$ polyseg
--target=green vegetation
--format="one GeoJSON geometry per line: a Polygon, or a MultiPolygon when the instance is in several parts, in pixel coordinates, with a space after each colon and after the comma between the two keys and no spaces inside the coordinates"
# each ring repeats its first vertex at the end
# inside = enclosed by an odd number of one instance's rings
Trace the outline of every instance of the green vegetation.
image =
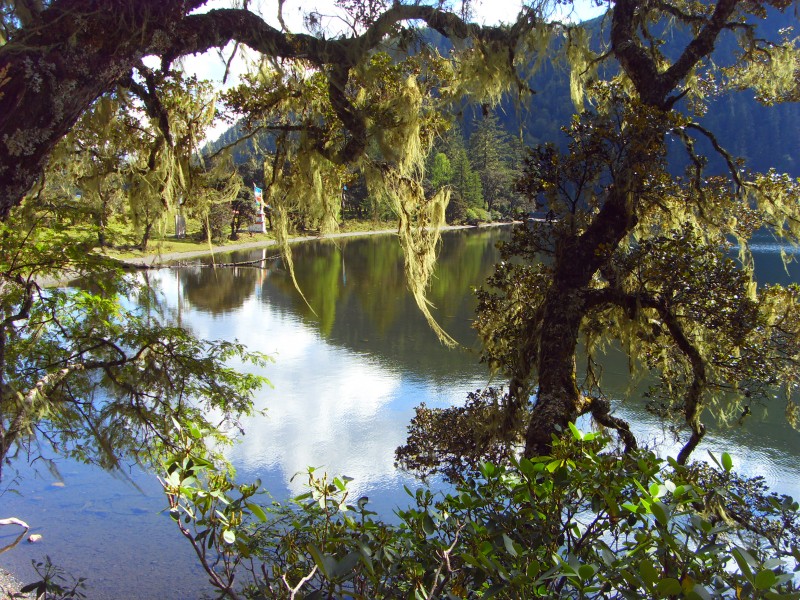
{"type": "Polygon", "coordinates": [[[687,468],[643,450],[623,455],[608,450],[609,439],[593,433],[583,434],[571,425],[566,435],[554,441],[551,455],[513,460],[503,467],[484,462],[450,494],[434,495],[422,488],[410,494],[411,507],[398,511],[397,525],[376,518],[365,498],[350,499],[345,478],[320,477],[310,468],[308,492],[288,504],[259,504],[258,485],[236,485],[203,456],[198,432],[182,432],[186,450],[167,463],[164,481],[172,518],[195,549],[212,583],[226,598],[285,598],[308,597],[345,598],[579,598],[734,597],[787,599],[797,597],[793,568],[798,558],[798,505],[789,498],[768,494],[759,480],[743,480],[734,474],[730,456],[712,457],[716,466],[697,464],[687,468]]]}
{"type": "Polygon", "coordinates": [[[208,423],[208,419],[234,420],[249,409],[251,393],[263,383],[262,378],[237,372],[226,364],[233,356],[249,362],[264,363],[265,357],[247,351],[240,344],[199,340],[184,329],[172,325],[172,315],[161,314],[152,300],[153,292],[143,281],[124,277],[102,258],[87,259],[85,250],[92,242],[81,244],[72,231],[11,228],[4,225],[1,231],[4,252],[2,297],[5,313],[0,338],[3,408],[0,434],[0,468],[16,455],[35,457],[48,450],[115,470],[124,458],[152,464],[171,443],[169,433],[176,423],[208,423]],[[36,277],[62,276],[67,273],[88,281],[82,289],[40,289],[36,277]],[[211,409],[220,413],[211,417],[211,409]]]}
{"type": "Polygon", "coordinates": [[[767,230],[783,243],[800,244],[800,182],[769,167],[751,172],[710,128],[721,101],[747,89],[766,107],[800,101],[800,49],[791,31],[758,28],[772,14],[792,11],[786,0],[613,1],[605,18],[608,30],[592,41],[588,28],[547,20],[548,3],[525,5],[513,26],[476,26],[438,4],[338,1],[348,33],[327,37],[322,14],[308,16],[316,34],[292,34],[269,25],[244,4],[195,14],[204,0],[17,0],[0,3],[0,460],[38,455],[41,447],[113,469],[123,457],[155,466],[166,459],[164,485],[175,520],[222,595],[237,596],[464,597],[796,597],[797,506],[733,475],[727,454],[716,470],[688,463],[705,432],[704,413],[732,420],[758,401],[779,407],[795,422],[800,349],[800,287],[758,287],[747,245],[755,231],[767,230]],[[297,505],[266,510],[253,502],[258,486],[236,485],[205,450],[224,425],[247,413],[260,379],[232,371],[227,360],[264,361],[237,344],[196,339],[154,308],[145,285],[120,273],[92,248],[111,245],[114,218],[125,214],[144,252],[169,213],[196,219],[207,242],[235,236],[249,210],[249,185],[262,182],[274,233],[292,273],[291,230],[335,231],[345,212],[366,219],[396,218],[407,283],[423,315],[446,345],[454,342],[432,318],[427,297],[444,220],[481,221],[541,208],[549,222],[519,230],[481,299],[477,320],[486,359],[509,389],[487,391],[448,411],[419,411],[398,461],[421,473],[444,472],[461,486],[457,494],[437,500],[422,490],[397,527],[372,520],[363,502],[344,512],[346,481],[310,479],[311,493],[297,505]],[[683,434],[684,449],[668,464],[640,449],[628,424],[612,414],[593,356],[613,343],[628,353],[633,377],[644,371],[660,382],[648,394],[654,408],[683,434]],[[564,126],[565,144],[540,143],[521,152],[489,111],[503,101],[533,107],[533,74],[569,70],[568,96],[577,113],[564,126]],[[240,84],[217,98],[208,85],[179,72],[176,59],[230,43],[245,44],[265,58],[240,84]],[[234,148],[202,156],[198,142],[219,106],[241,120],[255,158],[234,168],[234,148]],[[606,448],[606,439],[574,430],[575,419],[585,414],[618,433],[625,451],[606,448]],[[42,291],[36,278],[74,273],[89,278],[82,289],[42,291]],[[454,124],[466,101],[481,106],[483,115],[466,138],[454,124]],[[421,24],[453,42],[449,53],[426,41],[421,24]],[[576,378],[580,341],[588,355],[585,382],[576,378]],[[742,249],[737,262],[726,257],[731,239],[742,249]],[[251,565],[252,581],[234,580],[236,571],[251,565]],[[147,55],[160,59],[158,68],[143,64],[147,55]]]}

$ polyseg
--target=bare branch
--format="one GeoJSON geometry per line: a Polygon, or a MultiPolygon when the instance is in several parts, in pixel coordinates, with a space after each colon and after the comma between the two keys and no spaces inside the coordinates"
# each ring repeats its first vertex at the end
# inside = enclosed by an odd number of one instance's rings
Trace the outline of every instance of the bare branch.
{"type": "Polygon", "coordinates": [[[742,188],[744,184],[741,178],[739,169],[732,155],[724,149],[718,141],[715,135],[710,131],[697,123],[688,123],[686,127],[700,132],[708,139],[718,154],[723,157],[726,162],[729,171],[737,186],[737,190],[742,188]]]}
{"type": "Polygon", "coordinates": [[[315,565],[310,572],[299,581],[295,587],[291,587],[287,579],[285,573],[282,577],[282,580],[290,593],[290,599],[294,600],[294,599],[301,590],[303,585],[309,581],[313,578],[317,570],[317,565],[315,565]]]}

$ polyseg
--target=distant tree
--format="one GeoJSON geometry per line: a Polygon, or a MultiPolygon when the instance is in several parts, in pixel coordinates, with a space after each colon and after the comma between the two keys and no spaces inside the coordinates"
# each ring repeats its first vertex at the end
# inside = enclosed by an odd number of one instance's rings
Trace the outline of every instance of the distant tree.
{"type": "Polygon", "coordinates": [[[517,174],[515,170],[516,154],[516,145],[510,135],[502,129],[497,117],[493,112],[489,112],[480,121],[477,128],[469,138],[469,156],[472,167],[480,178],[482,192],[486,207],[491,212],[499,207],[510,208],[514,192],[514,184],[517,174]]]}
{"type": "Polygon", "coordinates": [[[428,178],[431,188],[436,190],[450,183],[452,179],[453,175],[452,167],[449,159],[445,153],[441,152],[434,152],[432,161],[428,178]]]}
{"type": "Polygon", "coordinates": [[[460,127],[454,126],[447,134],[444,141],[445,154],[449,160],[451,171],[450,183],[452,190],[452,196],[451,201],[463,206],[464,210],[471,209],[483,210],[485,206],[480,175],[473,169],[460,127]]]}

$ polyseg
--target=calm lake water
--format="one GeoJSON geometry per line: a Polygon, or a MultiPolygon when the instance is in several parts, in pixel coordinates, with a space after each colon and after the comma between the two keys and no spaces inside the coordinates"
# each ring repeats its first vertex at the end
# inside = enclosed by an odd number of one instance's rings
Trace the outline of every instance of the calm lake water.
{"type": "MultiPolygon", "coordinates": [[[[301,300],[278,259],[266,260],[267,269],[194,267],[146,273],[178,320],[201,337],[236,339],[275,358],[263,373],[273,384],[259,392],[255,406],[268,414],[243,421],[245,432],[228,452],[242,482],[259,478],[277,499],[301,493],[304,477],[292,477],[310,466],[353,477],[351,494],[369,496],[374,509],[391,518],[393,506],[406,503],[403,486],[417,487],[415,479],[394,469],[393,450],[404,441],[408,423],[418,403],[441,408],[462,402],[467,392],[487,384],[488,373],[478,362],[471,322],[475,303],[470,288],[481,284],[498,258],[494,244],[508,233],[503,228],[446,232],[436,277],[430,295],[438,319],[463,347],[449,351],[439,344],[406,291],[400,250],[394,235],[302,244],[293,248],[298,280],[313,311],[301,300]]],[[[44,470],[21,469],[20,480],[3,484],[20,492],[2,494],[2,516],[16,516],[28,522],[43,540],[0,555],[0,564],[32,582],[31,558],[47,556],[73,574],[88,577],[90,598],[197,598],[211,592],[190,548],[163,511],[166,502],[154,477],[131,468],[128,481],[79,464],[59,463],[63,483],[44,470]]],[[[698,451],[730,452],[739,470],[752,475],[763,475],[774,489],[800,497],[800,435],[788,427],[779,408],[772,413],[757,410],[745,429],[713,431],[698,451]]],[[[779,246],[766,239],[756,245],[757,268],[762,280],[777,282],[800,281],[800,267],[782,268],[779,246]]],[[[653,418],[631,401],[616,408],[643,440],[663,443],[666,452],[673,452],[674,442],[653,418]]],[[[242,262],[275,256],[274,248],[217,256],[217,262],[242,262]]],[[[619,356],[608,356],[605,373],[618,379],[617,392],[622,393],[626,364],[619,356]]],[[[0,544],[12,541],[14,533],[0,530],[0,544]]]]}

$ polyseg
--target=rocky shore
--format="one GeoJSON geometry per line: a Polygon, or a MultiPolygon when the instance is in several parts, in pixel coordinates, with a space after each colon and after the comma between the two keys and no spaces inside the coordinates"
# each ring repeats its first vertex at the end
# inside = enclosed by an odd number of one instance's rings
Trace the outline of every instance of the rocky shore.
{"type": "Polygon", "coordinates": [[[0,599],[4,600],[14,598],[33,598],[32,593],[24,595],[19,595],[19,591],[23,585],[19,580],[6,570],[0,568],[0,599]]]}

